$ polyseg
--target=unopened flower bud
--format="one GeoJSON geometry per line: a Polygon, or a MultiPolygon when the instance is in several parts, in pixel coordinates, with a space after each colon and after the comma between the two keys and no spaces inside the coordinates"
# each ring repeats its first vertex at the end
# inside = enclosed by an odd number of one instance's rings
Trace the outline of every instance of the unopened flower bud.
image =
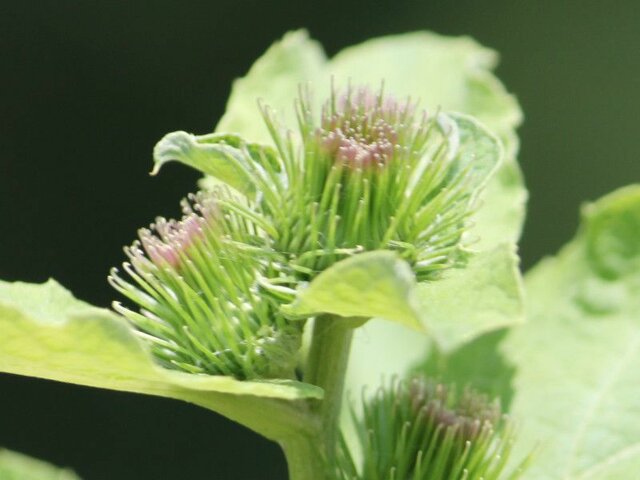
{"type": "Polygon", "coordinates": [[[421,378],[415,378],[408,381],[395,381],[377,391],[373,398],[363,401],[363,414],[355,421],[363,464],[357,465],[345,439],[338,453],[337,480],[494,480],[519,478],[527,462],[528,458],[512,471],[508,472],[507,463],[514,437],[513,427],[508,419],[501,414],[499,404],[467,388],[460,396],[450,387],[430,382],[421,378]]]}
{"type": "Polygon", "coordinates": [[[124,280],[114,268],[109,278],[112,285],[141,309],[137,312],[116,302],[113,306],[136,327],[139,334],[149,345],[160,365],[189,372],[227,375],[241,378],[292,377],[299,345],[302,324],[288,322],[279,314],[277,305],[261,293],[257,280],[266,266],[242,247],[251,247],[252,233],[246,223],[218,205],[214,196],[201,194],[182,204],[186,215],[180,221],[159,219],[148,229],[139,230],[140,241],[125,249],[130,262],[123,265],[131,280],[124,280]]]}

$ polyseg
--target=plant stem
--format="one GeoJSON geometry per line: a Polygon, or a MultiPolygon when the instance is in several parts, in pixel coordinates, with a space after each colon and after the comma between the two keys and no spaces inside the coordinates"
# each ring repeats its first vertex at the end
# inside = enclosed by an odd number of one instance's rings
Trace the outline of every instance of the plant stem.
{"type": "Polygon", "coordinates": [[[321,441],[319,437],[307,436],[298,436],[285,441],[281,441],[280,444],[284,452],[287,460],[289,480],[327,480],[325,459],[319,446],[321,441]]]}
{"type": "Polygon", "coordinates": [[[316,420],[315,434],[297,436],[280,443],[287,459],[290,480],[328,480],[330,468],[334,465],[335,448],[338,437],[338,425],[350,348],[354,327],[361,324],[363,320],[326,315],[315,318],[311,345],[304,376],[304,382],[321,387],[324,391],[323,401],[310,403],[310,413],[316,420]]]}
{"type": "Polygon", "coordinates": [[[338,432],[338,425],[340,410],[343,394],[345,377],[353,332],[352,322],[346,318],[327,315],[316,318],[314,325],[313,337],[305,374],[305,382],[320,386],[324,391],[324,397],[317,409],[323,430],[323,444],[325,448],[328,461],[331,463],[338,432]]]}

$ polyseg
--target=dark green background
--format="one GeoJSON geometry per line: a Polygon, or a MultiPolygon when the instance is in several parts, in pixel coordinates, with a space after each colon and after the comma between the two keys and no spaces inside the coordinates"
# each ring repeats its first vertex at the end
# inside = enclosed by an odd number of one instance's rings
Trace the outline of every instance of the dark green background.
{"type": "MultiPolygon", "coordinates": [[[[178,166],[169,166],[158,178],[149,178],[152,145],[165,133],[177,129],[203,133],[209,131],[222,113],[232,79],[243,74],[258,55],[287,30],[304,26],[333,54],[341,48],[373,36],[428,28],[446,34],[469,34],[503,54],[498,75],[520,99],[527,118],[522,130],[522,163],[531,192],[529,216],[522,244],[523,265],[530,266],[543,255],[554,251],[575,232],[578,204],[640,178],[638,122],[640,107],[640,9],[636,1],[393,1],[361,2],[350,0],[316,2],[272,1],[14,1],[1,0],[0,13],[0,277],[12,280],[41,281],[52,275],[84,299],[105,306],[115,297],[104,280],[109,267],[122,261],[121,245],[130,243],[137,228],[150,222],[155,215],[178,216],[178,200],[193,188],[197,173],[178,166]]],[[[0,379],[0,444],[74,468],[86,479],[285,479],[285,465],[277,447],[216,415],[180,402],[70,386],[3,375],[0,379]]]]}

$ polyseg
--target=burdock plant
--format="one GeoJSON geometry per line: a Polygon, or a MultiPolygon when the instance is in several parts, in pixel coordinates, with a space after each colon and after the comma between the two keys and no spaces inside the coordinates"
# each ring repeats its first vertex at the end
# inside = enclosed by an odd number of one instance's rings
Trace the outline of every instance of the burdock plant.
{"type": "MultiPolygon", "coordinates": [[[[519,106],[490,72],[495,56],[471,40],[420,33],[374,40],[343,51],[330,61],[304,32],[295,32],[273,46],[232,89],[227,110],[214,132],[196,135],[181,131],[168,134],[154,147],[154,174],[168,161],[178,161],[204,173],[196,191],[184,198],[182,219],[157,218],[125,251],[125,262],[108,276],[119,296],[110,311],[78,301],[53,280],[41,285],[0,283],[0,371],[180,399],[214,410],[281,444],[293,480],[494,480],[524,478],[629,478],[640,460],[637,442],[640,431],[632,385],[638,378],[639,331],[637,323],[640,259],[640,188],[629,186],[585,208],[584,224],[575,240],[554,259],[544,261],[521,282],[515,245],[521,230],[526,193],[516,161],[519,106]],[[623,359],[606,368],[622,348],[623,359]]],[[[12,474],[44,466],[6,452],[0,462],[12,474]]]]}

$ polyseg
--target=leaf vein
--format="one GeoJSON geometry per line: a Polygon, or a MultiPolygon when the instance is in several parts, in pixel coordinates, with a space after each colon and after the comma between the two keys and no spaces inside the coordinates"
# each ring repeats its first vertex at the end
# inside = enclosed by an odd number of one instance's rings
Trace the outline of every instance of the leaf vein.
{"type": "Polygon", "coordinates": [[[594,475],[598,474],[608,467],[624,460],[630,457],[636,453],[640,454],[640,441],[630,445],[607,457],[584,471],[577,477],[573,480],[587,480],[590,478],[595,478],[594,475]]]}
{"type": "MultiPolygon", "coordinates": [[[[611,374],[605,377],[600,387],[594,396],[593,400],[588,408],[583,420],[578,426],[574,439],[573,446],[569,454],[569,460],[564,474],[562,478],[570,479],[572,470],[577,460],[580,448],[588,432],[588,427],[592,422],[600,405],[604,399],[607,392],[614,386],[615,382],[624,368],[630,362],[640,345],[640,332],[636,332],[636,334],[631,340],[627,349],[614,368],[610,370],[611,374]]],[[[606,462],[606,458],[602,462],[606,462]]]]}

